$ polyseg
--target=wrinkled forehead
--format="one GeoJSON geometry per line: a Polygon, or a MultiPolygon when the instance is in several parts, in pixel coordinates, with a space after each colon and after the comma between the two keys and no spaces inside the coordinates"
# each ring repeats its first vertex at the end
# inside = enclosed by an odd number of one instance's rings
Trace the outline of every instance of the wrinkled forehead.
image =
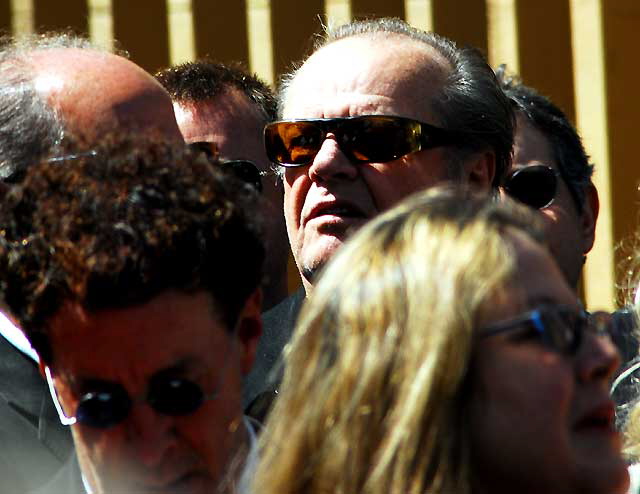
{"type": "Polygon", "coordinates": [[[449,62],[431,46],[399,35],[380,34],[351,37],[333,42],[321,48],[308,58],[298,71],[283,95],[283,111],[285,118],[305,118],[305,115],[318,116],[352,115],[370,112],[394,113],[416,118],[425,118],[425,113],[430,114],[433,97],[438,95],[450,71],[449,62]]]}
{"type": "Polygon", "coordinates": [[[165,90],[144,70],[125,58],[109,53],[95,50],[72,48],[61,48],[35,51],[30,59],[35,72],[34,81],[36,89],[62,116],[69,130],[91,135],[116,129],[141,131],[152,130],[178,143],[181,138],[175,119],[170,99],[165,90]]]}

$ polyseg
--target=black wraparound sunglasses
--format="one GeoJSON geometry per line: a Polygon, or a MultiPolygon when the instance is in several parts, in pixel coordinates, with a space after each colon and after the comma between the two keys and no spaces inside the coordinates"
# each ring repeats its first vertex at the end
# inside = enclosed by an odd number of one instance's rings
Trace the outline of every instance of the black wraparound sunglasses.
{"type": "MultiPolygon", "coordinates": [[[[234,175],[241,180],[253,186],[258,192],[262,192],[263,187],[261,178],[270,174],[269,172],[260,170],[253,161],[237,159],[239,160],[222,160],[216,163],[222,167],[226,167],[231,170],[234,175]]],[[[187,144],[187,147],[193,151],[202,153],[210,160],[215,162],[217,158],[217,150],[214,143],[205,141],[200,141],[187,144]]]]}
{"type": "Polygon", "coordinates": [[[542,209],[551,205],[556,197],[558,185],[559,173],[554,169],[546,165],[532,165],[516,169],[507,175],[503,182],[502,187],[505,192],[511,197],[535,209],[542,209]]]}
{"type": "Polygon", "coordinates": [[[341,151],[353,162],[375,162],[382,163],[392,161],[406,155],[420,150],[455,144],[462,142],[462,134],[408,118],[388,115],[365,115],[361,116],[314,119],[286,120],[271,123],[265,126],[264,135],[267,155],[272,162],[285,167],[295,167],[309,165],[321,148],[328,134],[333,134],[341,151]]]}

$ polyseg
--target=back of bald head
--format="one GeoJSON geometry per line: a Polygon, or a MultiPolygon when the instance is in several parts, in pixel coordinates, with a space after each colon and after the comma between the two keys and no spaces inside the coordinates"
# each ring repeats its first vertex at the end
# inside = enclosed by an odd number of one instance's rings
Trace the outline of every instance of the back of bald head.
{"type": "Polygon", "coordinates": [[[42,35],[16,40],[10,38],[4,39],[0,51],[0,94],[8,97],[0,100],[0,180],[11,183],[20,180],[29,164],[55,152],[65,135],[79,137],[89,145],[106,132],[115,132],[149,134],[180,143],[182,138],[176,123],[169,96],[150,74],[124,57],[100,48],[77,36],[63,34],[59,35],[42,35]]]}

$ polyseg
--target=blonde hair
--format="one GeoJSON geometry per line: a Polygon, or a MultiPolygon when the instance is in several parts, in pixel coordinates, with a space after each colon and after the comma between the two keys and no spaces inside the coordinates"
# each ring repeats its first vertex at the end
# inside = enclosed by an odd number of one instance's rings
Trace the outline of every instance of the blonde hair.
{"type": "MultiPolygon", "coordinates": [[[[509,227],[529,231],[534,216],[515,205],[506,206],[468,192],[449,189],[421,193],[405,201],[362,228],[329,265],[302,312],[293,340],[286,352],[286,368],[279,396],[262,435],[261,461],[255,476],[254,492],[264,494],[323,493],[409,494],[414,493],[463,493],[469,491],[468,439],[463,417],[466,394],[462,392],[469,362],[472,336],[488,298],[507,283],[514,270],[514,252],[502,232],[509,227]]],[[[531,234],[539,238],[539,230],[531,234]]]]}

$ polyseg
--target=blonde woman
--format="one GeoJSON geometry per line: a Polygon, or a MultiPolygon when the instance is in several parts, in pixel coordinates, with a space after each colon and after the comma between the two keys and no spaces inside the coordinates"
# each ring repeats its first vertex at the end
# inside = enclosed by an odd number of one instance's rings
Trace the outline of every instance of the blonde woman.
{"type": "Polygon", "coordinates": [[[263,448],[253,487],[255,494],[301,494],[544,493],[623,493],[628,486],[628,477],[613,423],[613,404],[608,396],[608,382],[620,359],[608,338],[595,329],[542,244],[532,216],[518,205],[504,205],[462,191],[430,191],[410,198],[364,227],[328,266],[303,313],[287,355],[283,385],[262,437],[263,448]]]}

